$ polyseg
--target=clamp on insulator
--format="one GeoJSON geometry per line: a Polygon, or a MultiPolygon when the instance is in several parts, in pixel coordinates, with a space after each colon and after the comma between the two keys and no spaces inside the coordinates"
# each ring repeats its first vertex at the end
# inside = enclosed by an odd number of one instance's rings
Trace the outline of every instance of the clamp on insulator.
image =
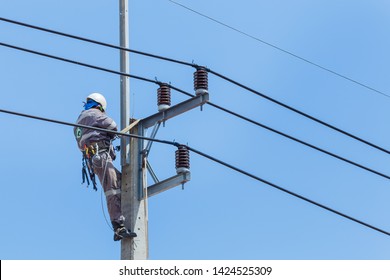
{"type": "Polygon", "coordinates": [[[157,90],[157,99],[158,111],[160,112],[170,108],[171,104],[171,89],[169,85],[164,83],[162,84],[160,84],[160,86],[157,90]]]}
{"type": "Polygon", "coordinates": [[[176,170],[177,174],[188,172],[190,171],[190,164],[189,151],[185,145],[179,145],[178,148],[175,153],[176,163],[176,170]]]}
{"type": "Polygon", "coordinates": [[[198,68],[194,73],[194,88],[196,95],[200,95],[206,93],[208,93],[208,72],[203,68],[198,68]]]}

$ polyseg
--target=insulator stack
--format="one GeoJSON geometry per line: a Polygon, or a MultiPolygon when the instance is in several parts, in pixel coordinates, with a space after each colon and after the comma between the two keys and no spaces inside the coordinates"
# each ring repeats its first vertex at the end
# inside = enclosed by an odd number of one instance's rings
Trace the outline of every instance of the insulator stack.
{"type": "Polygon", "coordinates": [[[157,91],[157,96],[158,102],[157,100],[158,106],[158,111],[162,111],[167,109],[170,108],[171,102],[171,93],[170,91],[171,89],[168,84],[161,84],[157,91]]]}
{"type": "Polygon", "coordinates": [[[180,145],[175,153],[176,157],[176,170],[177,174],[183,173],[185,172],[189,172],[190,164],[189,151],[186,146],[182,145],[180,145]]]}
{"type": "Polygon", "coordinates": [[[200,68],[195,72],[194,73],[194,88],[196,95],[200,95],[208,92],[208,73],[205,69],[201,68],[200,68]]]}

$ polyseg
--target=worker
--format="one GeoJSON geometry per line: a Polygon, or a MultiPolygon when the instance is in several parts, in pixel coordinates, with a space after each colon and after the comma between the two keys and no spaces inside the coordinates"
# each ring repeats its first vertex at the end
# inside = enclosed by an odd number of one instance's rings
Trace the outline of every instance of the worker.
{"type": "MultiPolygon", "coordinates": [[[[93,182],[95,173],[97,175],[105,193],[108,211],[114,232],[114,240],[118,241],[124,238],[131,238],[136,237],[136,234],[128,229],[124,226],[124,217],[121,211],[121,173],[114,167],[113,162],[116,156],[112,143],[117,134],[111,133],[80,127],[75,127],[74,132],[79,149],[83,154],[84,158],[88,160],[89,166],[89,174],[93,182]]],[[[106,111],[107,103],[105,97],[99,93],[92,93],[86,99],[83,110],[78,118],[77,123],[82,125],[96,127],[113,131],[117,131],[117,126],[114,120],[107,116],[106,111]]]]}

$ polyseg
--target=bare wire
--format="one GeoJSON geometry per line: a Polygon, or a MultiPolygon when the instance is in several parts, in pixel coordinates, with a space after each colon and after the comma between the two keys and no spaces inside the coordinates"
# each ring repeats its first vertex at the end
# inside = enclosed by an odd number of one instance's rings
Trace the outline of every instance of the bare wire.
{"type": "Polygon", "coordinates": [[[114,131],[90,126],[72,123],[36,116],[26,114],[8,110],[0,109],[0,112],[33,119],[64,125],[75,127],[81,127],[101,131],[107,132],[118,135],[127,137],[134,138],[142,139],[175,146],[175,147],[184,146],[189,150],[201,156],[242,174],[255,180],[259,181],[276,189],[281,191],[319,207],[323,209],[345,218],[383,234],[390,236],[390,232],[384,230],[352,217],[341,212],[319,203],[315,201],[293,192],[279,186],[273,183],[259,177],[246,171],[214,157],[189,146],[185,145],[175,142],[153,138],[144,137],[132,134],[128,134],[114,131]]]}

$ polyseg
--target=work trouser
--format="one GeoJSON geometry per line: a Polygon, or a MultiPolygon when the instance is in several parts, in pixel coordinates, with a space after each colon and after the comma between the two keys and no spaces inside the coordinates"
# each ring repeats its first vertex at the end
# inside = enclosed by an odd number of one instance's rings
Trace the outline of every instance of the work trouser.
{"type": "Polygon", "coordinates": [[[121,188],[121,173],[114,167],[112,158],[107,151],[102,151],[98,154],[94,155],[92,159],[93,167],[95,173],[98,177],[105,193],[107,204],[107,206],[110,217],[111,222],[120,223],[122,218],[121,209],[121,196],[120,192],[121,188]]]}

